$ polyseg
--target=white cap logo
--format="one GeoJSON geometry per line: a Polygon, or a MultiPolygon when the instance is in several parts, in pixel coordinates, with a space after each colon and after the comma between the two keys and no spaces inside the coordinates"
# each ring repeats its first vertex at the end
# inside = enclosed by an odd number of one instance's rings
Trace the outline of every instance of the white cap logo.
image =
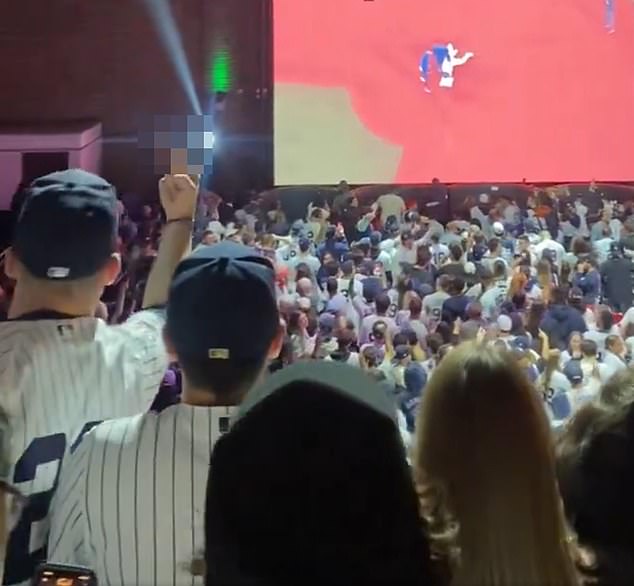
{"type": "Polygon", "coordinates": [[[51,279],[62,279],[67,278],[70,273],[70,269],[66,267],[50,267],[47,271],[47,277],[51,279]]]}

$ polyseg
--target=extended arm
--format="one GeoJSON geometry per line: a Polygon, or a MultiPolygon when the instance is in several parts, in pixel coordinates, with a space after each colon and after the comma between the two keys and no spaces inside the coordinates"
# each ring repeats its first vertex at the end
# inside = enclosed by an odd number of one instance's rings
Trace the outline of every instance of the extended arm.
{"type": "Polygon", "coordinates": [[[454,58],[451,62],[453,66],[460,66],[466,63],[472,58],[475,56],[472,52],[466,52],[462,57],[458,57],[454,58]]]}

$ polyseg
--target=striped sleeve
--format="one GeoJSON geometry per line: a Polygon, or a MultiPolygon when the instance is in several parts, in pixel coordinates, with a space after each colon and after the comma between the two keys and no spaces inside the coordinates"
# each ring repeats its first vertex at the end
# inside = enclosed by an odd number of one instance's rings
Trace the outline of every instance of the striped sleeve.
{"type": "Polygon", "coordinates": [[[51,505],[51,526],[48,547],[49,561],[59,563],[92,567],[95,560],[90,544],[90,537],[87,525],[86,502],[86,487],[88,476],[87,471],[94,443],[94,433],[88,433],[76,451],[65,459],[59,485],[51,505]]]}
{"type": "Polygon", "coordinates": [[[163,339],[163,330],[165,323],[165,315],[163,310],[145,310],[131,316],[124,324],[114,327],[122,334],[125,341],[125,361],[130,364],[139,379],[133,388],[123,388],[124,392],[132,391],[140,394],[139,398],[143,404],[143,410],[147,407],[157,393],[168,366],[168,358],[163,339]]]}
{"type": "Polygon", "coordinates": [[[126,343],[129,348],[141,362],[146,362],[150,360],[155,360],[160,358],[165,359],[166,355],[163,342],[162,334],[165,323],[165,312],[162,310],[146,310],[132,315],[125,323],[114,327],[121,333],[125,335],[126,343]]]}

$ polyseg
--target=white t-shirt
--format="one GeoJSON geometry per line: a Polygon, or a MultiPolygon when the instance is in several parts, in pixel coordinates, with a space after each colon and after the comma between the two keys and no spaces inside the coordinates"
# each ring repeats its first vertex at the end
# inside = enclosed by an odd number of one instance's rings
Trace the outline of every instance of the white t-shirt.
{"type": "Polygon", "coordinates": [[[583,334],[583,338],[589,340],[594,341],[597,345],[598,351],[602,354],[605,350],[605,342],[608,336],[613,335],[618,335],[619,332],[617,326],[613,326],[610,332],[602,332],[595,329],[591,329],[587,331],[583,334]]]}
{"type": "MultiPolygon", "coordinates": [[[[630,337],[625,340],[625,343],[628,350],[628,354],[631,356],[634,356],[634,337],[630,337]]],[[[629,363],[632,364],[632,361],[629,363]]]]}
{"type": "MultiPolygon", "coordinates": [[[[350,278],[342,278],[337,279],[338,285],[338,293],[348,297],[349,293],[350,285],[350,278]]],[[[355,278],[352,286],[355,297],[363,295],[363,286],[362,282],[355,278]]]]}
{"type": "Polygon", "coordinates": [[[410,265],[415,265],[417,260],[417,247],[415,246],[410,249],[402,245],[397,248],[395,258],[395,263],[398,267],[400,272],[401,267],[401,263],[406,263],[410,265]]]}
{"type": "Polygon", "coordinates": [[[376,202],[381,209],[381,223],[384,225],[389,216],[395,216],[400,223],[402,214],[405,212],[406,208],[404,200],[399,196],[395,194],[386,194],[379,197],[376,202]]]}
{"type": "Polygon", "coordinates": [[[634,307],[630,307],[625,313],[622,319],[619,324],[619,327],[622,335],[625,336],[628,325],[634,323],[634,307]]]}
{"type": "Polygon", "coordinates": [[[316,276],[321,266],[321,264],[318,258],[310,254],[304,255],[302,253],[298,252],[296,256],[292,257],[288,263],[289,266],[296,270],[297,266],[303,263],[307,265],[310,269],[313,275],[316,276]]]}
{"type": "Polygon", "coordinates": [[[589,388],[594,391],[595,387],[597,392],[601,384],[607,382],[612,373],[609,367],[602,363],[597,363],[596,367],[596,371],[598,374],[598,379],[595,375],[595,369],[592,363],[585,359],[581,359],[580,365],[584,375],[584,386],[589,388]]]}
{"type": "Polygon", "coordinates": [[[481,283],[477,283],[468,289],[465,294],[466,296],[471,298],[475,300],[479,299],[483,293],[483,287],[481,283]]]}
{"type": "Polygon", "coordinates": [[[625,361],[615,354],[611,352],[606,350],[603,354],[603,364],[608,368],[610,373],[609,376],[611,376],[627,368],[625,361]]]}
{"type": "Polygon", "coordinates": [[[550,239],[546,239],[541,242],[535,246],[534,250],[538,260],[542,259],[544,249],[545,250],[550,250],[554,251],[557,266],[561,267],[562,265],[563,258],[566,252],[564,247],[558,242],[554,240],[550,239]]]}
{"type": "Polygon", "coordinates": [[[566,376],[562,372],[555,370],[552,374],[550,378],[550,382],[549,387],[551,389],[556,393],[566,393],[570,391],[572,387],[570,382],[566,376]]]}
{"type": "Polygon", "coordinates": [[[506,299],[508,291],[508,286],[506,278],[499,280],[489,289],[481,295],[480,300],[483,310],[483,316],[487,319],[491,319],[499,313],[502,305],[506,299]]]}

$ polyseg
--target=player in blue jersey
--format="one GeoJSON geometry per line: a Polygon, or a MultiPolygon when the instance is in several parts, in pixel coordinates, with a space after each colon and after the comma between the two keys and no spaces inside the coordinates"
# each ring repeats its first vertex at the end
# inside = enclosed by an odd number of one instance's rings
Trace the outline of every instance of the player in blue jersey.
{"type": "Polygon", "coordinates": [[[437,44],[433,46],[431,50],[426,51],[421,59],[419,67],[420,73],[420,78],[424,85],[426,93],[431,93],[429,86],[429,79],[433,62],[440,76],[439,87],[448,88],[452,88],[454,84],[454,71],[455,67],[465,64],[475,55],[471,52],[465,53],[462,57],[458,57],[458,51],[451,42],[447,44],[437,44]]]}
{"type": "Polygon", "coordinates": [[[431,71],[431,59],[433,55],[431,51],[426,51],[421,59],[419,68],[420,74],[420,79],[424,85],[425,92],[431,93],[431,89],[429,87],[429,78],[431,71]]]}

